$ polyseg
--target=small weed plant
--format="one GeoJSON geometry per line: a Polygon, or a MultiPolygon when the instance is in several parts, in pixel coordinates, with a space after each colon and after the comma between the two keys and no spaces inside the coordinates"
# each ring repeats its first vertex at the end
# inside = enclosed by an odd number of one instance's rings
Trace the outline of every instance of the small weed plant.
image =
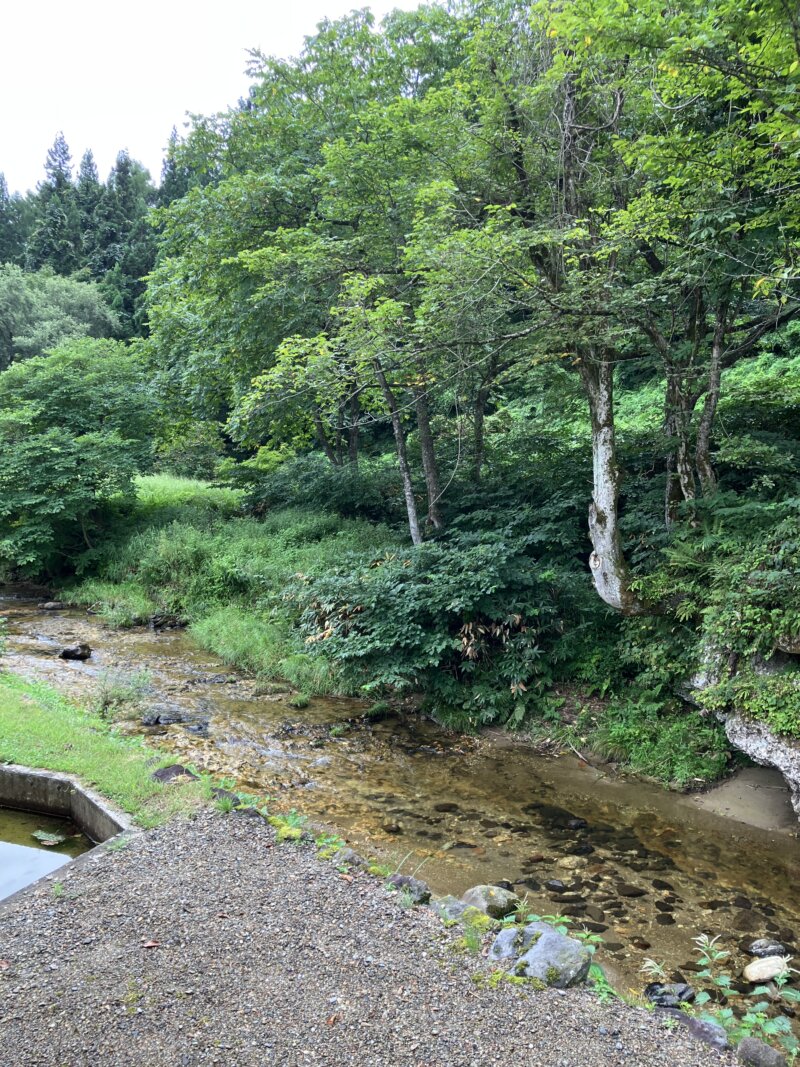
{"type": "Polygon", "coordinates": [[[135,717],[141,711],[143,699],[151,687],[151,674],[145,670],[132,672],[106,671],[99,676],[90,708],[103,718],[113,720],[135,717]]]}
{"type": "MultiPolygon", "coordinates": [[[[792,974],[798,973],[789,966],[790,957],[785,958],[785,970],[770,982],[755,986],[750,992],[741,993],[734,986],[734,978],[723,966],[731,954],[717,945],[719,938],[702,934],[694,938],[700,968],[695,975],[696,981],[705,983],[706,987],[698,992],[692,1006],[685,1005],[684,1010],[696,1013],[701,1020],[717,1023],[724,1027],[732,1043],[736,1044],[746,1037],[753,1037],[777,1046],[788,1055],[790,1063],[794,1064],[800,1052],[800,1042],[792,1031],[789,1019],[779,1011],[782,1006],[794,1008],[800,1003],[800,992],[789,985],[792,974]],[[739,999],[744,1002],[744,1010],[736,1012],[729,1002],[739,999]],[[710,1007],[716,998],[725,1000],[724,1006],[710,1007]]],[[[646,959],[641,969],[652,979],[661,981],[667,977],[663,966],[651,959],[646,959]]]]}

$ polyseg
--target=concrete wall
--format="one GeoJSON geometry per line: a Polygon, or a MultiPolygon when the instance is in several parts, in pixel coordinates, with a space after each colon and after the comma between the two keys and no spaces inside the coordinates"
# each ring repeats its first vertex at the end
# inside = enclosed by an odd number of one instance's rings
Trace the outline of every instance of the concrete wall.
{"type": "Polygon", "coordinates": [[[112,807],[101,797],[70,776],[42,770],[34,770],[15,765],[0,765],[0,806],[22,810],[52,814],[72,819],[93,842],[100,843],[131,827],[127,816],[112,807]]]}

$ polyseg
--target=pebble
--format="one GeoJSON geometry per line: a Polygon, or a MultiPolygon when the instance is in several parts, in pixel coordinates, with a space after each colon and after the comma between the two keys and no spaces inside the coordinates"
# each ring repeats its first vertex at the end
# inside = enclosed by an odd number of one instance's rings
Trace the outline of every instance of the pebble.
{"type": "Polygon", "coordinates": [[[619,896],[630,898],[637,898],[646,895],[646,890],[641,887],[626,883],[617,883],[616,890],[619,896]]]}
{"type": "Polygon", "coordinates": [[[788,969],[786,958],[782,956],[768,956],[753,961],[745,966],[743,973],[744,978],[752,984],[769,981],[782,974],[788,969]]]}
{"type": "Polygon", "coordinates": [[[403,1067],[469,1067],[513,1063],[658,1067],[732,1067],[732,1060],[703,1047],[683,1029],[666,1033],[658,1018],[621,1002],[602,1004],[586,989],[538,992],[522,987],[476,988],[472,976],[489,962],[453,951],[463,931],[446,929],[430,909],[404,910],[378,879],[351,867],[350,882],[308,845],[275,847],[274,831],[261,821],[206,811],[193,820],[174,820],[167,826],[135,835],[127,848],[73,868],[69,888],[81,896],[53,899],[51,883],[32,887],[0,912],[0,943],[10,966],[0,973],[0,1061],[30,1067],[153,1067],[285,1064],[396,1064],[403,1067]],[[143,936],[160,944],[143,953],[143,936]],[[50,973],[42,964],[59,960],[59,970],[50,973]]]}

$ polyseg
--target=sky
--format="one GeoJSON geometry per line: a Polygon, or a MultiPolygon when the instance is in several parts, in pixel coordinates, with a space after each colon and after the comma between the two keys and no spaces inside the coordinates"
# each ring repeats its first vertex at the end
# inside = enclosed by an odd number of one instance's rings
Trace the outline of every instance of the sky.
{"type": "Polygon", "coordinates": [[[164,149],[173,125],[182,133],[187,112],[209,114],[235,104],[247,92],[247,49],[257,48],[277,56],[295,55],[321,18],[336,18],[356,7],[369,6],[379,19],[393,8],[414,9],[421,0],[173,0],[137,0],[136,4],[109,0],[40,0],[36,3],[4,3],[0,41],[0,171],[4,172],[11,192],[25,192],[42,180],[45,157],[58,131],[63,131],[76,166],[87,147],[92,149],[102,178],[106,177],[119,151],[125,148],[159,179],[164,149]]]}

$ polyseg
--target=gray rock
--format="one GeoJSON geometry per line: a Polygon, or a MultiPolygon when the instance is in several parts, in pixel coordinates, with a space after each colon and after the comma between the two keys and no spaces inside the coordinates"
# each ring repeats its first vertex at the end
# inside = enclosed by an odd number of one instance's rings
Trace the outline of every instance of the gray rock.
{"type": "Polygon", "coordinates": [[[779,942],[768,938],[763,938],[754,941],[749,945],[747,950],[750,955],[760,958],[772,956],[783,956],[787,954],[785,946],[779,942]]]}
{"type": "Polygon", "coordinates": [[[336,851],[332,858],[335,866],[344,866],[365,869],[369,867],[369,863],[352,849],[348,847],[343,847],[336,851]]]}
{"type": "Polygon", "coordinates": [[[66,606],[65,602],[57,601],[49,601],[38,604],[38,606],[41,610],[54,611],[63,610],[66,606]]]}
{"type": "Polygon", "coordinates": [[[462,900],[465,906],[471,906],[495,919],[501,919],[514,912],[521,902],[517,894],[505,889],[491,885],[479,885],[470,889],[463,895],[462,900]]]}
{"type": "Polygon", "coordinates": [[[208,736],[209,730],[209,723],[206,721],[194,721],[196,722],[185,723],[183,724],[186,731],[189,733],[204,737],[208,736]]]}
{"type": "Polygon", "coordinates": [[[182,778],[196,779],[198,776],[185,767],[179,764],[173,764],[162,768],[156,769],[151,776],[153,780],[167,784],[182,778]]]}
{"type": "Polygon", "coordinates": [[[514,971],[517,975],[536,979],[548,986],[560,989],[564,989],[584,982],[589,972],[592,956],[586,947],[579,942],[562,934],[545,923],[538,922],[526,925],[523,935],[523,948],[526,942],[532,946],[515,962],[514,971]]]}
{"type": "Polygon", "coordinates": [[[668,1015],[689,1032],[699,1041],[719,1051],[723,1051],[729,1048],[729,1042],[727,1033],[722,1025],[711,1021],[698,1019],[677,1008],[658,1008],[659,1015],[668,1015]]]}
{"type": "Polygon", "coordinates": [[[677,1008],[683,1003],[689,1003],[695,999],[695,992],[687,983],[668,983],[654,982],[647,985],[643,991],[645,998],[659,1007],[672,1008],[677,1008]]]}
{"type": "Polygon", "coordinates": [[[518,956],[522,947],[523,931],[517,926],[511,926],[500,931],[489,949],[488,958],[495,962],[510,959],[518,956]]]}
{"type": "Polygon", "coordinates": [[[66,660],[84,661],[90,658],[92,654],[92,649],[88,644],[80,643],[74,646],[69,646],[62,649],[58,654],[59,658],[66,660]]]}
{"type": "Polygon", "coordinates": [[[468,905],[452,895],[447,895],[433,901],[430,906],[437,916],[444,922],[453,922],[459,919],[466,909],[468,905]]]}
{"type": "Polygon", "coordinates": [[[410,876],[396,873],[389,876],[386,885],[398,891],[407,894],[414,905],[427,904],[431,898],[431,890],[425,882],[410,876]]]}
{"type": "Polygon", "coordinates": [[[787,1061],[782,1055],[763,1042],[751,1037],[745,1037],[737,1047],[737,1058],[744,1067],[786,1067],[787,1061]]]}
{"type": "Polygon", "coordinates": [[[165,704],[155,704],[140,718],[143,726],[170,725],[195,721],[192,714],[176,706],[165,704]]]}

